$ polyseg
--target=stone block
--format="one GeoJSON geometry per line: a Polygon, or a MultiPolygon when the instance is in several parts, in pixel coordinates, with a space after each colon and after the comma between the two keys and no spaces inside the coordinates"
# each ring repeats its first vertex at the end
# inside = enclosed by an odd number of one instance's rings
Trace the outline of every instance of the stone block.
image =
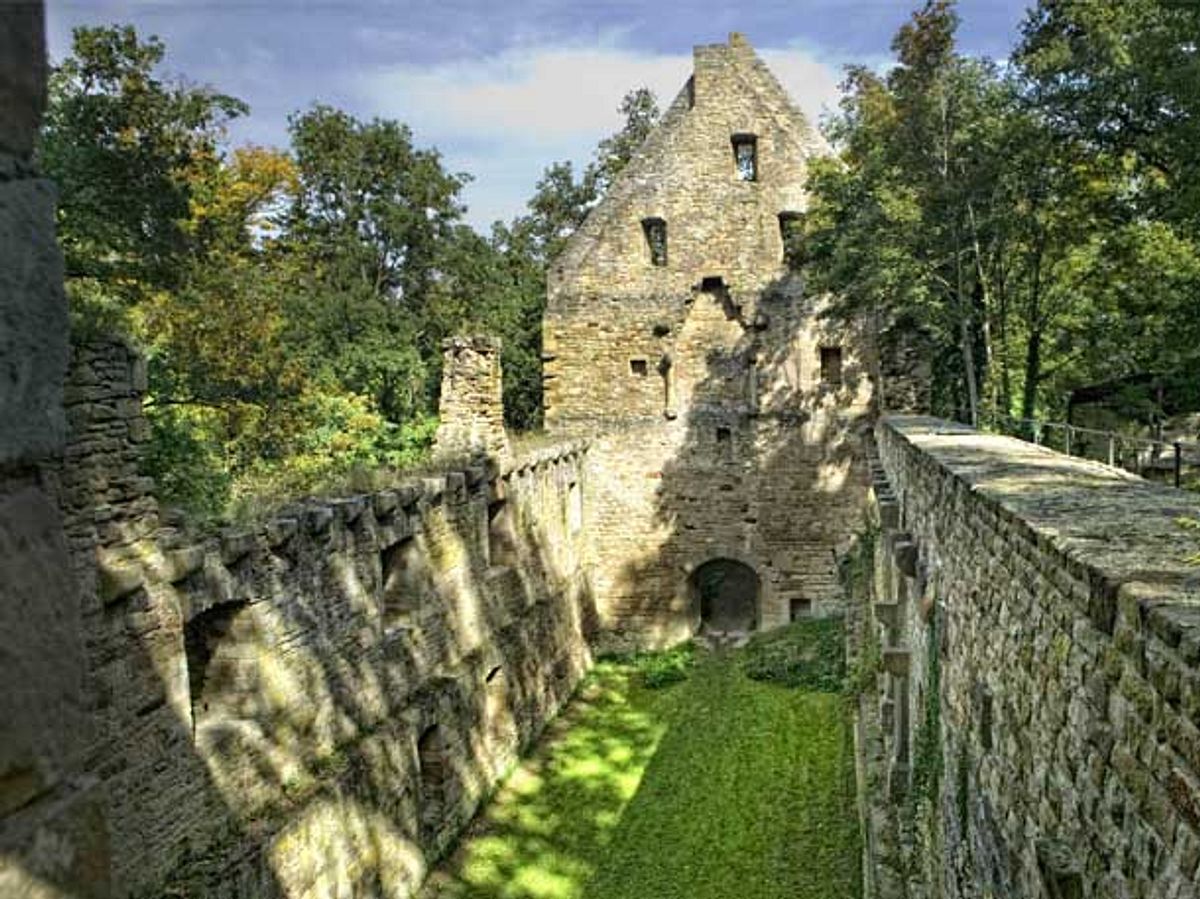
{"type": "Polygon", "coordinates": [[[250,531],[226,529],[220,532],[219,536],[221,561],[226,565],[232,565],[250,554],[254,549],[257,543],[257,536],[250,531]]]}
{"type": "Polygon", "coordinates": [[[26,158],[31,155],[45,106],[48,70],[46,55],[44,9],[42,0],[7,0],[0,7],[0,152],[26,158]]]}
{"type": "Polygon", "coordinates": [[[71,769],[72,760],[85,733],[83,711],[84,660],[81,633],[80,603],[58,509],[36,486],[0,483],[0,680],[5,686],[0,692],[0,815],[11,813],[50,791],[71,769]]]}
{"type": "MultiPolygon", "coordinates": [[[[43,180],[0,180],[0,323],[0,422],[0,464],[32,461],[61,453],[67,429],[62,403],[63,382],[68,358],[68,325],[62,261],[54,229],[56,197],[51,183],[43,180]]],[[[9,123],[0,104],[0,133],[9,123]]],[[[10,64],[9,56],[0,51],[0,70],[10,64]]],[[[0,7],[0,16],[16,15],[10,6],[0,7]]],[[[4,91],[5,79],[0,72],[0,91],[4,91]]],[[[0,28],[0,43],[6,39],[4,30],[0,28]]]]}
{"type": "Polygon", "coordinates": [[[281,517],[272,520],[265,525],[264,532],[268,546],[273,549],[279,548],[294,538],[299,530],[299,523],[297,519],[292,517],[281,517]]]}
{"type": "Polygon", "coordinates": [[[911,649],[904,647],[885,647],[882,654],[884,670],[895,677],[907,677],[909,673],[911,660],[911,649]]]}

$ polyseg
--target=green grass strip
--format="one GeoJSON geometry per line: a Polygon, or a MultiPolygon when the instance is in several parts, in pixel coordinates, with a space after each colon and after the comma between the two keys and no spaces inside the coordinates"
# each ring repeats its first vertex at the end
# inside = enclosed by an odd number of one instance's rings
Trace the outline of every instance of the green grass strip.
{"type": "Polygon", "coordinates": [[[840,695],[753,681],[744,674],[739,653],[699,654],[685,681],[654,690],[645,684],[645,665],[610,661],[599,664],[579,697],[531,757],[514,774],[473,827],[454,857],[433,877],[424,896],[445,899],[849,899],[861,895],[850,725],[847,705],[840,695]]]}

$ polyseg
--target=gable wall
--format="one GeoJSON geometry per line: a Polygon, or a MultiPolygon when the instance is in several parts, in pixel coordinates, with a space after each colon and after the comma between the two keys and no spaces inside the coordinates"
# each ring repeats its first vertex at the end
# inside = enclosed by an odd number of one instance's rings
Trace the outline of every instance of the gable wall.
{"type": "Polygon", "coordinates": [[[754,567],[762,582],[761,627],[785,623],[794,600],[819,613],[840,605],[835,554],[860,522],[865,479],[852,447],[871,407],[873,360],[861,330],[818,317],[825,301],[806,292],[803,275],[785,267],[779,213],[804,211],[808,158],[822,150],[818,139],[741,37],[734,35],[730,44],[696,48],[694,77],[552,270],[545,327],[547,425],[553,432],[593,437],[589,464],[595,473],[588,511],[599,610],[608,634],[618,642],[665,643],[689,636],[697,622],[687,579],[694,568],[713,557],[739,557],[754,567]],[[750,183],[737,177],[732,137],[742,132],[757,136],[758,179],[750,183]],[[652,216],[667,221],[668,265],[653,266],[641,221],[652,216]],[[826,344],[843,348],[844,384],[832,385],[821,380],[820,350],[826,344]],[[720,279],[721,287],[704,289],[704,279],[720,279]]]}

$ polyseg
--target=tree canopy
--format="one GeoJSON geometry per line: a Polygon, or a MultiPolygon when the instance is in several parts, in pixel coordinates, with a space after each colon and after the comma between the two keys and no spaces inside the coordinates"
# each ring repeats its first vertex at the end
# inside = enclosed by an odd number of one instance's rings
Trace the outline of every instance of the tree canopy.
{"type": "Polygon", "coordinates": [[[225,125],[250,111],[242,100],[159,75],[167,48],[127,27],[77,28],[71,54],[55,69],[40,152],[42,167],[61,187],[59,224],[77,340],[112,329],[129,335],[149,358],[150,385],[147,408],[153,427],[148,463],[164,500],[204,515],[224,515],[237,505],[316,489],[361,470],[410,464],[428,452],[433,431],[444,336],[467,332],[494,333],[503,339],[506,418],[517,429],[537,428],[541,419],[541,331],[546,266],[614,178],[659,115],[653,95],[640,88],[621,104],[626,126],[602,142],[577,184],[569,162],[551,165],[536,188],[526,213],[482,236],[465,223],[461,192],[470,175],[448,171],[436,149],[421,146],[407,125],[387,119],[363,120],[321,104],[290,116],[288,148],[228,147],[225,125]]]}
{"type": "Polygon", "coordinates": [[[1196,371],[1200,357],[1194,299],[1200,286],[1200,194],[1196,194],[1197,53],[1200,7],[1156,0],[1042,0],[1029,11],[1011,64],[966,56],[956,48],[957,14],[953,0],[928,0],[899,31],[893,43],[897,64],[884,75],[861,68],[849,69],[840,112],[827,128],[840,153],[816,166],[811,186],[815,201],[805,224],[812,284],[837,296],[841,314],[869,314],[886,327],[919,327],[929,335],[935,356],[935,404],[939,412],[976,422],[982,414],[1032,416],[1062,413],[1072,388],[1121,376],[1196,371]]]}

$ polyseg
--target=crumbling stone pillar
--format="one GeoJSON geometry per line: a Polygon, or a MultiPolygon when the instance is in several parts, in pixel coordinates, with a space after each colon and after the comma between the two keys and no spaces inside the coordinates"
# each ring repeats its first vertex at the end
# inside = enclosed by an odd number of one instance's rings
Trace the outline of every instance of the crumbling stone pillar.
{"type": "Polygon", "coordinates": [[[37,174],[31,157],[47,94],[43,2],[10,1],[0,5],[0,685],[0,867],[0,895],[7,898],[107,896],[108,868],[105,829],[94,785],[80,774],[87,723],[84,698],[84,658],[78,591],[72,573],[54,476],[64,450],[63,378],[70,350],[62,261],[54,230],[56,195],[52,184],[37,174]]]}
{"type": "Polygon", "coordinates": [[[441,454],[484,454],[497,458],[508,457],[510,449],[503,419],[502,376],[500,357],[500,341],[494,337],[475,336],[449,338],[443,342],[443,370],[436,449],[441,454]]]}

